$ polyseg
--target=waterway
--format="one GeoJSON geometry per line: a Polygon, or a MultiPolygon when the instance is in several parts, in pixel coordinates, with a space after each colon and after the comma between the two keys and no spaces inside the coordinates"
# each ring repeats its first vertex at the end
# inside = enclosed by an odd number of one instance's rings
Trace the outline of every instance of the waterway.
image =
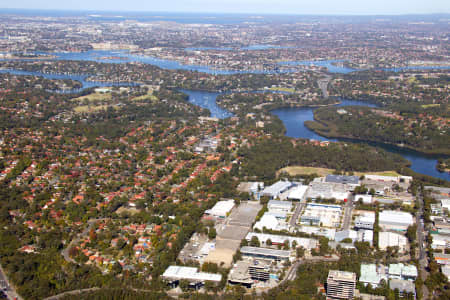
{"type": "MultiPolygon", "coordinates": [[[[304,124],[305,121],[313,121],[315,107],[303,107],[301,108],[282,108],[271,111],[278,116],[283,122],[286,128],[286,135],[290,137],[297,138],[313,139],[320,141],[350,141],[347,139],[332,139],[324,137],[307,128],[304,124]]],[[[443,179],[450,181],[450,173],[441,173],[436,170],[437,156],[431,156],[408,149],[380,143],[369,142],[370,145],[382,148],[387,151],[401,155],[411,162],[411,169],[416,172],[443,179]]],[[[216,100],[219,93],[215,93],[200,91],[181,90],[189,96],[189,102],[199,106],[211,110],[211,117],[224,118],[231,116],[231,114],[217,105],[216,100]]],[[[377,105],[363,101],[351,100],[344,99],[336,106],[360,106],[377,107],[377,105]]],[[[366,143],[361,141],[351,140],[351,142],[366,143]]]]}
{"type": "Polygon", "coordinates": [[[210,117],[222,119],[233,116],[233,114],[227,110],[223,109],[217,105],[216,100],[217,96],[221,94],[219,93],[205,92],[201,91],[183,90],[179,90],[189,96],[189,102],[198,106],[208,109],[211,113],[210,117]]]}
{"type": "MultiPolygon", "coordinates": [[[[134,61],[149,64],[155,65],[164,69],[181,69],[208,73],[225,74],[246,73],[237,71],[225,70],[214,70],[207,66],[184,65],[179,62],[143,56],[133,55],[126,51],[89,51],[81,53],[51,53],[58,60],[72,60],[93,61],[111,63],[121,63],[134,61]],[[111,57],[118,57],[121,59],[114,59],[111,57]]],[[[329,139],[321,136],[315,133],[304,126],[304,121],[313,120],[313,114],[314,108],[284,108],[273,111],[283,122],[287,130],[287,136],[301,138],[320,140],[331,140],[333,141],[345,139],[329,139]]],[[[450,181],[450,174],[438,172],[435,167],[437,162],[436,156],[430,156],[403,148],[376,143],[375,145],[383,148],[388,151],[400,154],[411,162],[411,169],[419,173],[425,174],[450,181]]],[[[83,85],[83,89],[98,86],[128,86],[138,84],[131,82],[96,82],[86,81],[87,75],[59,74],[45,74],[37,72],[33,72],[14,70],[0,70],[1,73],[11,73],[19,75],[31,75],[42,76],[49,79],[71,79],[80,81],[83,85]]],[[[183,91],[189,95],[189,101],[194,104],[210,110],[212,117],[223,118],[233,116],[230,112],[224,110],[217,105],[216,100],[218,93],[214,93],[195,91],[183,91]]],[[[323,61],[285,62],[282,64],[293,65],[310,65],[327,67],[330,73],[346,73],[357,71],[343,66],[339,66],[340,60],[323,61]]],[[[450,66],[434,66],[432,67],[411,67],[392,69],[387,69],[390,71],[399,71],[407,69],[450,69],[450,66]]],[[[363,101],[343,100],[340,106],[353,105],[374,106],[363,101]]],[[[80,90],[64,91],[65,92],[75,92],[80,90]]],[[[254,73],[265,73],[256,70],[254,73]]]]}
{"type": "MultiPolygon", "coordinates": [[[[286,128],[286,135],[290,137],[312,139],[322,141],[350,141],[347,139],[332,139],[324,137],[307,128],[304,124],[305,121],[312,121],[314,118],[314,112],[315,108],[309,107],[305,107],[303,108],[282,108],[271,111],[272,113],[278,116],[283,122],[286,128]]],[[[365,142],[365,143],[382,148],[387,151],[401,155],[411,162],[411,169],[416,172],[443,179],[450,181],[450,173],[441,173],[436,170],[437,156],[428,155],[404,148],[386,144],[371,142],[365,142]]],[[[344,100],[337,106],[345,106],[354,105],[375,107],[376,105],[361,101],[349,100],[344,100]]],[[[350,140],[353,142],[363,143],[361,141],[350,140]]]]}
{"type": "Polygon", "coordinates": [[[54,91],[52,92],[67,93],[76,93],[80,92],[85,89],[96,87],[126,86],[136,86],[139,84],[132,82],[118,82],[100,81],[102,82],[94,81],[86,81],[88,75],[72,74],[43,73],[34,71],[28,71],[5,69],[0,69],[0,73],[7,73],[15,75],[30,76],[37,76],[52,80],[73,80],[78,81],[82,84],[82,88],[76,89],[68,89],[64,90],[54,91]]]}

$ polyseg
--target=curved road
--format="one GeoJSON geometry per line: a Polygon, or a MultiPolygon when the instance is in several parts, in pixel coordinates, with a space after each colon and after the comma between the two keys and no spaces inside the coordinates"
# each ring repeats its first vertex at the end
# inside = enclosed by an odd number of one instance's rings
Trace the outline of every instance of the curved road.
{"type": "Polygon", "coordinates": [[[1,288],[4,292],[7,295],[8,299],[14,300],[15,299],[22,300],[22,299],[18,293],[16,291],[13,285],[10,284],[8,279],[2,267],[0,265],[0,286],[1,288]]]}

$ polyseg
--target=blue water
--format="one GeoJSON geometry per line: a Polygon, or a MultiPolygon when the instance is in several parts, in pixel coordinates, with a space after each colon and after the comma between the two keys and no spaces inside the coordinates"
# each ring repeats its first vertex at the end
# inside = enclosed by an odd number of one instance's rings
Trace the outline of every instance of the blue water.
{"type": "Polygon", "coordinates": [[[344,74],[353,72],[358,70],[356,70],[351,68],[349,68],[342,66],[337,66],[333,64],[336,63],[341,63],[345,61],[343,60],[325,60],[321,61],[290,61],[282,62],[278,63],[281,65],[298,66],[307,66],[326,67],[328,71],[328,72],[333,73],[345,73],[344,74]]]}
{"type": "Polygon", "coordinates": [[[211,50],[226,51],[230,51],[234,49],[230,47],[190,47],[183,50],[188,51],[204,51],[211,50]]]}
{"type": "MultiPolygon", "coordinates": [[[[246,73],[237,71],[223,70],[215,70],[207,66],[202,66],[184,65],[179,62],[143,56],[133,55],[126,51],[90,51],[81,53],[52,53],[59,60],[80,60],[115,63],[121,63],[133,61],[154,65],[166,69],[178,69],[203,72],[213,74],[227,74],[246,73]],[[124,58],[119,60],[107,58],[106,57],[114,56],[124,58]]],[[[282,120],[286,127],[288,136],[320,140],[329,140],[313,132],[304,126],[304,121],[313,120],[313,108],[285,108],[272,111],[282,120]]],[[[376,144],[389,151],[401,154],[412,163],[411,169],[417,172],[447,180],[450,180],[450,174],[446,173],[439,173],[435,168],[437,162],[436,158],[405,149],[400,149],[395,147],[376,144]]],[[[190,91],[183,91],[189,95],[189,102],[211,110],[211,116],[222,119],[233,115],[231,113],[218,107],[216,101],[217,93],[198,92],[190,91]]],[[[33,72],[4,70],[0,70],[3,73],[9,72],[19,75],[33,75],[42,76],[49,79],[72,79],[80,81],[83,85],[83,88],[98,86],[109,86],[113,85],[118,86],[135,85],[135,83],[101,82],[92,82],[86,81],[86,75],[43,74],[38,72],[33,72]]],[[[331,60],[327,61],[285,62],[280,64],[291,65],[310,65],[323,66],[328,68],[329,72],[336,73],[347,73],[355,71],[349,68],[334,66],[333,63],[343,62],[339,60],[331,60]]],[[[446,66],[436,66],[434,67],[412,67],[393,69],[391,71],[400,71],[406,69],[449,69],[450,67],[446,66]]],[[[350,105],[363,105],[368,106],[367,102],[344,100],[341,106],[350,105]]],[[[256,71],[250,73],[269,73],[271,72],[256,71]]]]}
{"type": "Polygon", "coordinates": [[[233,114],[228,111],[221,108],[217,105],[216,100],[217,96],[221,93],[215,93],[199,91],[183,90],[179,90],[189,96],[188,101],[191,103],[207,109],[211,112],[211,117],[222,119],[233,116],[233,114]]]}
{"type": "Polygon", "coordinates": [[[125,50],[109,51],[111,50],[91,50],[84,52],[56,52],[52,53],[42,52],[37,52],[37,54],[53,55],[55,60],[93,61],[101,63],[119,63],[138,62],[140,63],[154,65],[163,69],[172,70],[182,70],[202,72],[210,74],[227,75],[248,73],[257,74],[264,74],[285,72],[289,72],[289,70],[277,71],[256,70],[248,71],[239,71],[218,69],[205,65],[197,65],[183,64],[177,61],[157,58],[150,56],[134,55],[125,50]],[[121,59],[111,59],[111,57],[116,57],[121,59]]]}
{"type": "Polygon", "coordinates": [[[77,93],[85,89],[96,87],[122,86],[134,86],[139,85],[133,82],[112,82],[104,81],[100,82],[92,81],[86,81],[87,75],[67,74],[45,73],[30,71],[15,70],[5,69],[0,69],[0,73],[7,73],[15,75],[32,76],[39,76],[47,79],[54,80],[74,80],[78,81],[82,84],[82,88],[78,89],[66,90],[57,91],[55,92],[68,93],[77,93]]]}
{"type": "MultiPolygon", "coordinates": [[[[278,116],[283,122],[286,128],[286,135],[290,137],[312,139],[320,141],[346,141],[346,139],[333,139],[324,137],[307,128],[304,124],[305,121],[313,121],[313,111],[317,108],[305,107],[303,108],[282,108],[271,111],[272,113],[278,116]]],[[[372,145],[380,147],[390,152],[399,154],[411,162],[411,166],[410,168],[416,172],[443,179],[450,181],[450,173],[441,173],[436,170],[437,158],[436,156],[430,156],[407,149],[379,143],[368,143],[372,145]]],[[[342,100],[342,103],[337,106],[357,105],[362,106],[376,107],[376,105],[361,101],[349,100],[342,100]]]]}
{"type": "MultiPolygon", "coordinates": [[[[307,61],[289,61],[279,62],[278,65],[283,66],[292,66],[293,68],[284,68],[280,70],[248,70],[240,71],[225,69],[219,69],[206,65],[198,65],[184,64],[174,60],[162,59],[150,56],[135,55],[126,50],[91,50],[83,52],[37,52],[34,54],[51,55],[56,60],[89,61],[93,61],[101,63],[113,63],[117,64],[122,63],[136,62],[146,64],[154,65],[163,69],[172,70],[180,70],[193,71],[217,75],[250,74],[269,74],[299,72],[298,66],[310,66],[325,67],[331,73],[348,73],[355,72],[359,70],[333,64],[345,62],[342,60],[329,60],[307,61]]],[[[379,69],[381,70],[397,72],[405,70],[419,70],[442,69],[450,69],[450,66],[411,66],[409,67],[379,69]]],[[[258,50],[276,48],[282,49],[290,47],[267,45],[252,45],[241,49],[258,50]]],[[[204,49],[214,49],[227,50],[231,48],[198,47],[200,48],[186,48],[185,51],[192,51],[204,49]]],[[[10,59],[0,59],[1,62],[10,59]]]]}

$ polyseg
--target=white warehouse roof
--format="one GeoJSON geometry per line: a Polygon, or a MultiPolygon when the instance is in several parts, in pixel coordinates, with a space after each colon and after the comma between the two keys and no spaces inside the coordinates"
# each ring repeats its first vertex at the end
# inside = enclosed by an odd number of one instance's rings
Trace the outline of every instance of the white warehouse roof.
{"type": "Polygon", "coordinates": [[[412,214],[406,212],[398,211],[385,210],[379,214],[379,222],[382,223],[398,224],[405,225],[412,225],[413,223],[413,218],[412,214]]]}
{"type": "Polygon", "coordinates": [[[379,232],[379,249],[384,250],[388,247],[398,246],[400,250],[402,250],[403,251],[407,244],[407,240],[405,236],[396,233],[388,232],[379,232]]]}
{"type": "Polygon", "coordinates": [[[251,232],[247,234],[246,239],[250,241],[252,237],[256,236],[260,242],[264,242],[264,243],[269,239],[274,243],[281,244],[288,240],[290,244],[291,247],[294,240],[297,244],[297,247],[303,246],[305,249],[309,249],[316,248],[318,243],[317,240],[309,238],[305,238],[295,237],[280,235],[268,234],[251,232]]]}
{"type": "Polygon", "coordinates": [[[208,214],[216,216],[226,216],[227,213],[231,211],[235,204],[234,200],[232,199],[228,200],[226,200],[217,202],[214,206],[214,207],[210,209],[205,211],[206,214],[208,214]]]}
{"type": "Polygon", "coordinates": [[[208,273],[202,272],[198,272],[198,269],[193,267],[175,266],[169,266],[166,270],[162,276],[163,278],[173,280],[178,280],[185,279],[189,281],[209,281],[220,282],[222,278],[221,274],[208,273]]]}
{"type": "Polygon", "coordinates": [[[291,182],[287,181],[278,181],[272,185],[265,188],[261,193],[264,197],[264,195],[274,197],[276,197],[281,193],[285,191],[293,185],[291,182]]]}
{"type": "Polygon", "coordinates": [[[302,200],[307,192],[308,186],[302,185],[294,187],[289,191],[288,199],[302,200]]]}

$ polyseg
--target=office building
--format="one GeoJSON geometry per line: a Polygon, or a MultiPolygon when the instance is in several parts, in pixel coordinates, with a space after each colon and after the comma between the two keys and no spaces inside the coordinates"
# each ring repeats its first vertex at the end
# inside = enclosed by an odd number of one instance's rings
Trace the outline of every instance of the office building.
{"type": "Polygon", "coordinates": [[[334,299],[353,299],[356,285],[356,274],[351,272],[347,272],[335,270],[330,270],[328,275],[327,282],[327,298],[334,299]]]}

